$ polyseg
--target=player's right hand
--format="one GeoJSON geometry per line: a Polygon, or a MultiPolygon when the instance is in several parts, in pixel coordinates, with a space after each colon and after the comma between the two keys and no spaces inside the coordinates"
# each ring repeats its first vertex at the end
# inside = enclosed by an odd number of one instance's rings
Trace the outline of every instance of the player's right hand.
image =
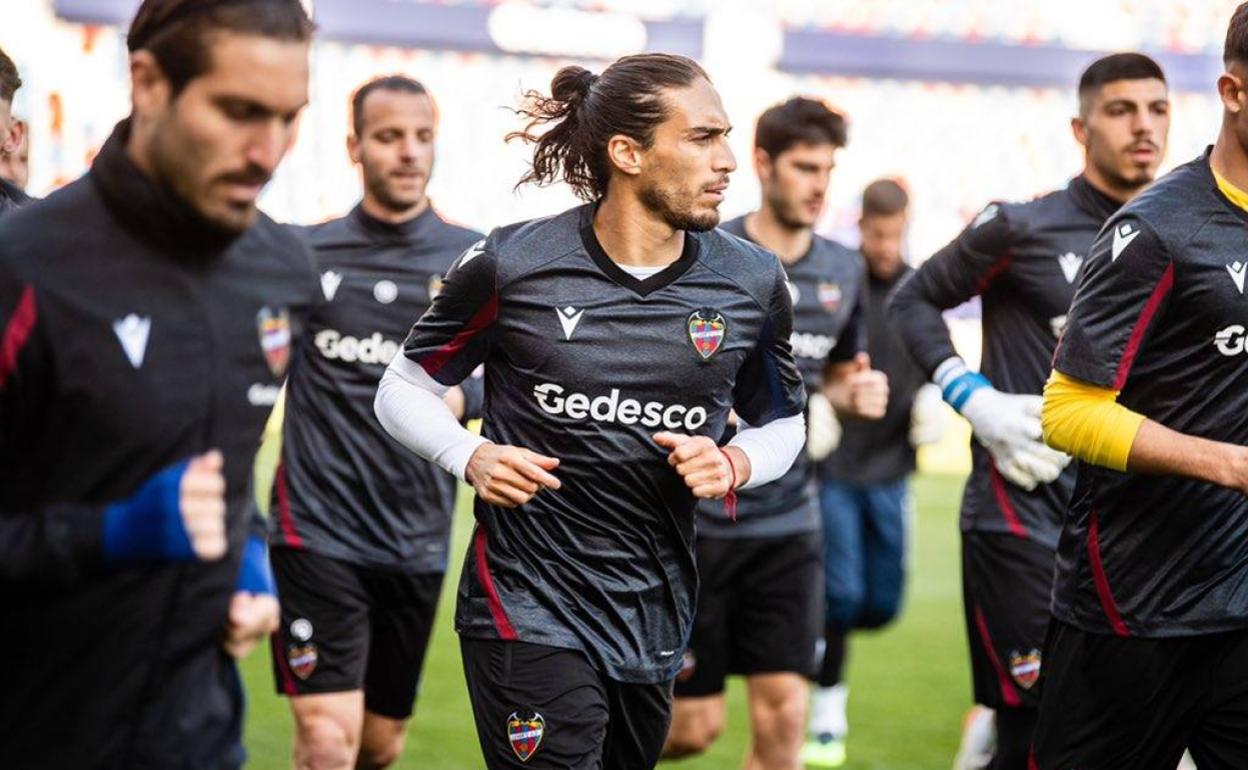
{"type": "Polygon", "coordinates": [[[1040,395],[1022,395],[1002,393],[991,387],[981,387],[973,392],[962,407],[962,413],[970,423],[976,439],[988,449],[998,470],[1005,479],[1029,492],[1039,485],[1050,483],[1058,478],[1070,461],[1070,456],[1050,448],[1043,441],[1040,421],[1043,399],[1040,395]]]}
{"type": "Polygon", "coordinates": [[[219,559],[225,555],[227,544],[225,523],[226,511],[225,497],[226,483],[223,473],[224,459],[221,451],[214,450],[191,459],[181,480],[179,501],[182,521],[193,551],[198,559],[206,561],[219,559]]]}
{"type": "Polygon", "coordinates": [[[486,443],[478,447],[469,460],[465,472],[465,479],[473,485],[477,495],[489,504],[509,508],[527,503],[543,488],[558,490],[562,483],[550,473],[560,465],[558,459],[542,455],[520,447],[486,443]]]}

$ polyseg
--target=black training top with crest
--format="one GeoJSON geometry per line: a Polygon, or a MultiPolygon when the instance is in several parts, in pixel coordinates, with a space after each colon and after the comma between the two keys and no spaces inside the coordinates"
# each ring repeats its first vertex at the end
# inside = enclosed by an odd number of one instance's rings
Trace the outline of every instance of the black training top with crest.
{"type": "Polygon", "coordinates": [[[510,510],[475,501],[476,526],[460,585],[455,626],[466,637],[511,639],[581,650],[608,676],[622,682],[659,683],[675,677],[690,631],[697,582],[693,545],[696,500],[651,436],[660,431],[719,437],[732,408],[754,426],[803,412],[803,381],[788,347],[793,315],[783,272],[776,256],[719,231],[686,234],[681,258],[654,276],[637,280],[609,259],[593,233],[593,207],[587,204],[554,217],[500,228],[459,258],[429,311],[414,327],[403,352],[439,383],[455,383],[481,363],[485,368],[484,435],[496,443],[520,446],[559,459],[560,491],[543,490],[528,504],[510,510]]]}
{"type": "MultiPolygon", "coordinates": [[[[1079,380],[1120,391],[1119,403],[1173,430],[1216,441],[1248,446],[1248,346],[1248,299],[1245,295],[1247,214],[1219,191],[1206,155],[1179,167],[1126,206],[1108,223],[1093,248],[1055,358],[1055,369],[1079,380]]],[[[1248,626],[1248,501],[1240,491],[1180,477],[1121,472],[1080,462],[1076,488],[1066,515],[1058,556],[1052,611],[1059,619],[1088,631],[1131,636],[1158,637],[1211,633],[1248,626]]]]}
{"type": "MultiPolygon", "coordinates": [[[[1097,233],[1119,205],[1079,176],[1066,187],[1026,203],[992,203],[984,209],[958,237],[926,261],[897,287],[889,311],[907,348],[929,377],[943,361],[957,354],[941,313],[977,296],[981,297],[983,350],[980,371],[1003,393],[1040,395],[1049,373],[1056,341],[1065,324],[1077,277],[1097,233]]],[[[972,440],[973,469],[963,494],[961,530],[1013,534],[1056,548],[1064,509],[1074,485],[1074,468],[1069,466],[1057,480],[1029,492],[1006,481],[996,468],[987,449],[972,440]]]]}
{"type": "MultiPolygon", "coordinates": [[[[821,389],[828,363],[847,361],[866,347],[866,325],[864,301],[864,264],[861,255],[831,240],[815,235],[807,253],[794,263],[784,267],[795,319],[789,342],[809,393],[821,389]]],[[[739,492],[735,520],[727,516],[722,500],[699,502],[699,535],[718,538],[775,537],[821,530],[821,518],[814,486],[814,466],[803,452],[784,476],[765,486],[739,492]]],[[[745,229],[745,216],[726,222],[721,229],[753,243],[745,229]]]]}
{"type": "MultiPolygon", "coordinates": [[[[479,233],[445,222],[431,207],[405,223],[389,224],[370,216],[359,205],[345,216],[300,232],[316,254],[324,302],[308,322],[309,344],[302,346],[288,383],[281,463],[274,483],[269,535],[274,546],[309,550],[359,565],[417,573],[444,572],[456,489],[456,480],[438,466],[414,457],[383,430],[373,411],[378,382],[388,363],[400,350],[412,319],[423,314],[441,287],[444,273],[463,250],[483,237],[479,233]]],[[[466,392],[480,392],[479,380],[468,380],[466,392]]],[[[469,418],[480,408],[478,398],[469,400],[469,418]]]]}

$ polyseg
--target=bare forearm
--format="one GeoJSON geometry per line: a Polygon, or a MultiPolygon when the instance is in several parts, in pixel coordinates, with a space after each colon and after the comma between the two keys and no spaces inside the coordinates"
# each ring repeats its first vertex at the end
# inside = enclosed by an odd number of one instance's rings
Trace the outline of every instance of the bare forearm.
{"type": "Polygon", "coordinates": [[[1248,448],[1187,435],[1167,428],[1152,420],[1147,420],[1141,425],[1132,445],[1128,461],[1128,470],[1134,472],[1182,476],[1241,490],[1248,490],[1248,448]]]}

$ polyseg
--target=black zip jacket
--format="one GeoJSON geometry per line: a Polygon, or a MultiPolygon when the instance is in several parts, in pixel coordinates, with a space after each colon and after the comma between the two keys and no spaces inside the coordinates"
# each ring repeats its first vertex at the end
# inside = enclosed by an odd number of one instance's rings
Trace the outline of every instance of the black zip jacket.
{"type": "Polygon", "coordinates": [[[121,123],[83,179],[0,220],[0,604],[0,658],[7,663],[0,691],[0,768],[213,768],[241,765],[242,696],[236,668],[220,644],[246,538],[255,525],[248,514],[253,460],[270,407],[304,320],[319,293],[311,256],[296,237],[263,215],[240,237],[231,236],[201,220],[184,201],[150,182],[124,153],[129,124],[121,123]],[[162,468],[215,447],[223,451],[227,483],[228,555],[213,563],[109,568],[102,559],[102,513],[107,504],[127,498],[162,468]]]}

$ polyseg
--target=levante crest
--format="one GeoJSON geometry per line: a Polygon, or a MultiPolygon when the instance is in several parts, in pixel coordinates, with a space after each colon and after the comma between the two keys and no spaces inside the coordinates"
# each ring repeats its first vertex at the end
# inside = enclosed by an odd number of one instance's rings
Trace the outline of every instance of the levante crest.
{"type": "Polygon", "coordinates": [[[1025,653],[1015,651],[1010,655],[1010,671],[1013,678],[1020,686],[1028,690],[1037,683],[1040,674],[1041,664],[1041,654],[1039,650],[1033,649],[1025,653]]]}
{"type": "Polygon", "coordinates": [[[515,754],[521,762],[525,762],[536,753],[541,743],[544,734],[545,726],[543,717],[539,713],[531,712],[513,712],[508,719],[507,728],[508,739],[515,754]]]}
{"type": "Polygon", "coordinates": [[[721,347],[726,334],[726,322],[722,314],[713,308],[703,308],[693,312],[688,319],[688,332],[691,343],[703,360],[711,358],[721,347]]]}
{"type": "Polygon", "coordinates": [[[257,328],[260,344],[269,368],[275,378],[281,378],[285,373],[289,363],[292,335],[288,310],[284,307],[276,310],[264,306],[257,314],[257,328]]]}

